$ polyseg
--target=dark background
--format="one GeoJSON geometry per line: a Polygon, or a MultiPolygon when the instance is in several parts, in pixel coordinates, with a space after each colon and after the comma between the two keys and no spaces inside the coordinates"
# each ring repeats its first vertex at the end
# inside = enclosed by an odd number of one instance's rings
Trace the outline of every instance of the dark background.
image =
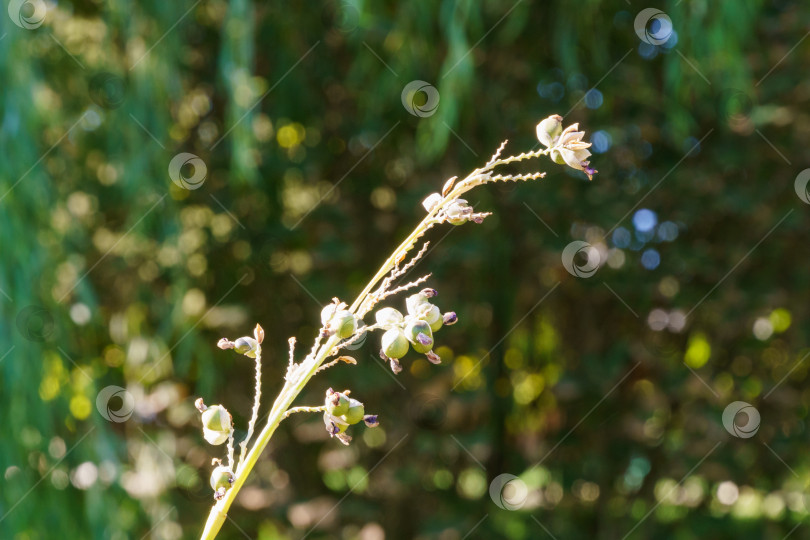
{"type": "Polygon", "coordinates": [[[320,418],[299,415],[283,423],[232,509],[220,538],[283,539],[625,538],[806,538],[808,534],[808,308],[807,235],[810,209],[793,188],[798,174],[808,166],[810,13],[805,2],[784,0],[589,1],[281,2],[155,1],[49,2],[44,25],[24,30],[0,12],[0,358],[0,537],[21,540],[58,538],[198,538],[212,502],[208,481],[211,457],[221,453],[203,441],[193,399],[226,404],[243,431],[252,406],[252,362],[214,347],[219,337],[247,335],[257,321],[266,328],[263,413],[282,384],[289,336],[298,336],[302,356],[316,332],[320,307],[334,296],[350,301],[423,214],[420,201],[448,178],[482,166],[504,138],[513,154],[535,147],[534,125],[553,112],[581,125],[594,143],[595,180],[542,159],[545,180],[476,189],[469,201],[495,214],[482,224],[432,230],[433,250],[416,269],[432,273],[440,307],[459,312],[460,323],[438,334],[440,367],[412,354],[396,379],[376,357],[378,335],[354,353],[358,367],[342,365],[314,378],[297,404],[318,404],[326,387],[351,388],[382,421],[377,431],[355,426],[350,448],[328,439],[320,418]],[[602,265],[591,278],[573,277],[562,266],[561,252],[573,240],[585,240],[600,250],[602,265]],[[175,187],[166,170],[181,151],[198,155],[208,167],[205,183],[194,191],[175,187]],[[435,114],[418,118],[402,107],[400,92],[411,80],[426,80],[441,93],[435,114]],[[647,6],[662,9],[675,29],[661,46],[644,43],[634,31],[634,18],[647,6]],[[750,403],[762,415],[758,433],[737,438],[723,427],[721,413],[734,400],[750,403]],[[135,410],[125,422],[108,422],[95,406],[98,393],[110,384],[127,388],[135,410]],[[487,489],[501,473],[519,476],[529,493],[520,510],[500,509],[487,489]]]}

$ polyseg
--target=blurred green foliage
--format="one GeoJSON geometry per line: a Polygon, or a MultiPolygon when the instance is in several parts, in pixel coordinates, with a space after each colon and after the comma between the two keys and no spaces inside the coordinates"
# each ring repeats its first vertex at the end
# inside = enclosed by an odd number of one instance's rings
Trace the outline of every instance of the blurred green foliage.
{"type": "Polygon", "coordinates": [[[807,4],[798,0],[567,1],[307,2],[49,1],[44,25],[25,30],[0,13],[0,243],[2,247],[0,353],[0,537],[27,540],[51,538],[196,538],[212,501],[207,479],[214,450],[202,440],[194,398],[226,404],[243,430],[252,404],[252,364],[214,346],[219,337],[246,335],[258,320],[267,331],[263,412],[281,384],[289,335],[308,348],[321,306],[335,296],[350,301],[421,214],[420,200],[448,179],[484,163],[505,137],[514,154],[535,146],[534,124],[554,112],[579,123],[598,144],[595,181],[551,163],[544,181],[475,191],[473,204],[496,213],[482,225],[433,231],[434,249],[418,269],[432,272],[440,306],[459,312],[461,323],[440,333],[442,366],[411,358],[396,379],[376,357],[377,335],[355,354],[359,367],[339,366],[315,378],[299,403],[319,403],[327,386],[350,389],[381,417],[381,428],[357,432],[349,449],[328,438],[319,419],[299,415],[285,421],[230,514],[221,538],[299,539],[625,538],[799,538],[808,536],[807,377],[807,206],[794,192],[793,182],[808,160],[807,4]],[[573,239],[593,243],[607,262],[588,280],[564,270],[559,254],[573,239]],[[663,46],[645,44],[634,31],[634,18],[643,7],[658,7],[670,17],[675,32],[663,46]],[[720,423],[724,407],[739,399],[761,412],[761,427],[753,438],[734,438],[720,423]],[[166,175],[170,160],[181,151],[199,155],[208,171],[200,189],[181,190],[166,175]],[[412,80],[426,80],[441,93],[436,113],[420,119],[404,110],[399,93],[412,80]],[[523,508],[510,512],[493,504],[488,483],[501,474],[519,475],[529,491],[523,508]],[[113,384],[127,389],[135,403],[127,421],[107,421],[99,411],[127,409],[120,395],[97,408],[97,394],[113,384]]]}

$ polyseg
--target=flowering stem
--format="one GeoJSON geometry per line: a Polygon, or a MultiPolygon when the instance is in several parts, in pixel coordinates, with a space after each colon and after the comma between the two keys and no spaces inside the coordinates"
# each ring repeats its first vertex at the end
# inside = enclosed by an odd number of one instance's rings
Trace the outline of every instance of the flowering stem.
{"type": "MultiPolygon", "coordinates": [[[[288,415],[300,408],[290,410],[291,405],[341,340],[337,335],[333,334],[322,344],[313,349],[314,353],[307,356],[297,368],[289,371],[285,384],[275,401],[269,414],[267,422],[244,460],[237,469],[234,482],[223,498],[212,507],[204,530],[200,540],[213,540],[223,525],[229,509],[279,424],[288,415]]],[[[465,178],[455,184],[427,214],[411,233],[390,255],[347,310],[361,318],[365,313],[358,313],[376,285],[402,261],[409,251],[414,248],[418,239],[434,226],[443,221],[438,215],[460,196],[475,187],[491,181],[529,179],[525,175],[505,176],[491,179],[491,172],[496,166],[546,155],[550,151],[546,149],[522,154],[511,157],[498,159],[500,150],[484,167],[476,169],[465,178]]],[[[249,430],[250,434],[257,412],[254,407],[254,415],[249,430]]],[[[259,381],[257,372],[257,394],[259,389],[259,381]]]]}

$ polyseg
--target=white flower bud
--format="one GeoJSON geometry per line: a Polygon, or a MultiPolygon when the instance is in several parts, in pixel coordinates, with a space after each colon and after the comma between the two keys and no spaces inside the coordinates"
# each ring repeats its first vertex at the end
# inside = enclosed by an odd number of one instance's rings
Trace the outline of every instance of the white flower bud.
{"type": "Polygon", "coordinates": [[[375,318],[377,323],[381,325],[389,325],[401,323],[403,321],[403,317],[402,313],[395,309],[390,307],[386,307],[379,310],[375,313],[375,318]]]}
{"type": "Polygon", "coordinates": [[[234,474],[228,467],[221,465],[213,469],[210,479],[210,485],[215,492],[215,496],[217,499],[221,498],[220,491],[224,496],[224,492],[230,489],[234,481],[234,474]]]}
{"type": "Polygon", "coordinates": [[[339,338],[344,339],[351,337],[356,332],[358,325],[356,317],[348,311],[339,311],[334,316],[330,322],[330,327],[339,338]]]}
{"type": "Polygon", "coordinates": [[[241,337],[236,340],[233,345],[233,349],[237,352],[251,358],[256,358],[257,353],[258,349],[258,342],[253,338],[245,336],[246,337],[241,337]]]}
{"type": "Polygon", "coordinates": [[[345,393],[335,392],[330,387],[326,393],[325,406],[328,413],[335,416],[339,416],[346,413],[348,411],[350,403],[350,398],[345,393]]]}
{"type": "Polygon", "coordinates": [[[562,132],[562,117],[558,115],[552,115],[537,124],[536,129],[538,140],[545,146],[550,148],[555,145],[562,132]]]}
{"type": "Polygon", "coordinates": [[[391,358],[398,359],[404,356],[409,351],[409,343],[405,335],[401,329],[397,328],[393,328],[383,333],[381,345],[382,347],[382,352],[386,357],[391,358]]]}
{"type": "Polygon", "coordinates": [[[448,222],[454,225],[460,225],[466,223],[469,219],[474,209],[463,199],[455,199],[445,210],[448,222]]]}
{"type": "Polygon", "coordinates": [[[332,333],[343,339],[350,337],[357,331],[358,324],[357,320],[353,314],[345,309],[346,303],[332,303],[323,308],[321,314],[321,320],[324,326],[332,333]]]}
{"type": "Polygon", "coordinates": [[[414,316],[418,316],[425,303],[428,303],[428,299],[427,295],[423,292],[419,292],[410,296],[406,298],[406,305],[408,314],[414,316]]]}
{"type": "Polygon", "coordinates": [[[427,198],[423,200],[422,204],[428,213],[433,210],[442,200],[442,196],[438,193],[431,193],[427,198]]]}
{"type": "Polygon", "coordinates": [[[423,312],[419,319],[423,320],[429,324],[433,333],[442,327],[443,322],[442,315],[438,307],[432,304],[422,305],[423,312]]]}
{"type": "Polygon", "coordinates": [[[203,434],[206,441],[213,445],[219,445],[227,441],[233,431],[232,418],[228,411],[221,405],[215,405],[205,409],[202,413],[203,434]]]}
{"type": "Polygon", "coordinates": [[[350,401],[348,411],[340,417],[346,422],[346,423],[352,425],[362,421],[365,415],[364,404],[355,399],[351,398],[350,397],[350,401]]]}

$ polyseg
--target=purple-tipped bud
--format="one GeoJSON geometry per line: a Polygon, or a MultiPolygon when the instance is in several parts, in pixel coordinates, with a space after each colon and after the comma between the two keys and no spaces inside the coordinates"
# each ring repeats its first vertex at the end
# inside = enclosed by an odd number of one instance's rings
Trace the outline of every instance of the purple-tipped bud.
{"type": "Polygon", "coordinates": [[[455,312],[447,312],[443,314],[443,324],[446,325],[451,325],[455,324],[458,320],[458,318],[455,312]]]}
{"type": "Polygon", "coordinates": [[[479,224],[483,223],[484,218],[485,217],[479,214],[476,214],[472,216],[472,220],[477,224],[479,224]]]}
{"type": "Polygon", "coordinates": [[[432,345],[433,341],[433,339],[425,334],[420,332],[417,336],[416,340],[423,345],[427,346],[432,345]]]}
{"type": "Polygon", "coordinates": [[[400,363],[397,359],[391,358],[389,363],[393,373],[395,374],[399,374],[402,370],[403,369],[401,364],[400,363]]]}
{"type": "Polygon", "coordinates": [[[326,430],[329,434],[331,438],[336,435],[340,432],[340,427],[333,420],[334,417],[329,413],[325,413],[323,418],[326,430]]]}
{"type": "Polygon", "coordinates": [[[379,425],[378,416],[379,415],[365,415],[363,419],[367,427],[374,428],[372,427],[376,427],[379,425]]]}
{"type": "Polygon", "coordinates": [[[425,295],[427,298],[431,298],[436,296],[438,295],[438,291],[434,289],[430,288],[426,288],[421,291],[421,294],[425,295]]]}
{"type": "Polygon", "coordinates": [[[217,344],[218,348],[222,349],[223,350],[229,349],[233,349],[235,345],[235,344],[226,338],[221,338],[218,342],[217,344]]]}
{"type": "Polygon", "coordinates": [[[345,445],[349,445],[352,439],[352,437],[346,433],[344,432],[336,435],[339,441],[345,445]]]}
{"type": "Polygon", "coordinates": [[[441,359],[439,355],[432,351],[428,351],[426,354],[427,359],[433,364],[439,364],[441,363],[441,359]]]}
{"type": "Polygon", "coordinates": [[[195,402],[195,406],[199,412],[203,412],[207,410],[209,408],[204,404],[203,399],[203,398],[199,397],[195,402]]]}

